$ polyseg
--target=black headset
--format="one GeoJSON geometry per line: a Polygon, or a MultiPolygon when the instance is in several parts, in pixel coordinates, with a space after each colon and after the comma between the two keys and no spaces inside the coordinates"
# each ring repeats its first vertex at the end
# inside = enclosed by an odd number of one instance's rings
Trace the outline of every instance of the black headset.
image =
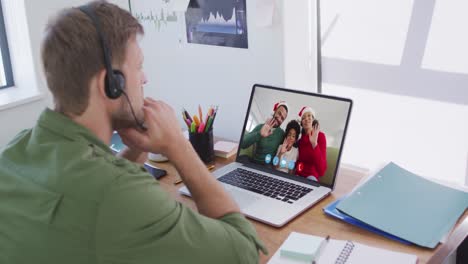
{"type": "Polygon", "coordinates": [[[109,48],[108,50],[107,42],[104,35],[101,30],[99,20],[95,13],[90,6],[85,5],[78,8],[89,17],[93,23],[96,29],[98,36],[100,42],[102,47],[104,58],[104,65],[106,69],[105,88],[106,95],[111,99],[116,99],[120,97],[124,91],[125,87],[125,77],[121,71],[112,69],[111,60],[111,56],[109,48]]]}
{"type": "Polygon", "coordinates": [[[98,37],[103,51],[104,59],[104,65],[106,69],[105,88],[105,92],[107,97],[111,99],[118,99],[123,93],[126,98],[129,104],[131,111],[136,123],[141,129],[146,130],[146,128],[143,123],[137,119],[135,114],[131,103],[125,91],[125,77],[123,73],[118,70],[112,69],[111,61],[111,52],[108,48],[107,43],[105,36],[102,32],[100,25],[99,20],[95,13],[89,5],[79,6],[78,8],[91,19],[97,32],[98,37]]]}

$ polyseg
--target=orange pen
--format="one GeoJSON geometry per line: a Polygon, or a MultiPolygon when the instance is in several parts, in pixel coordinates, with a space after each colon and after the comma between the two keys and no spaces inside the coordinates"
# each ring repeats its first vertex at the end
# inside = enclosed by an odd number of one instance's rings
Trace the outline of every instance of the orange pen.
{"type": "Polygon", "coordinates": [[[194,115],[193,118],[196,126],[198,127],[200,125],[200,121],[197,115],[194,115]]]}

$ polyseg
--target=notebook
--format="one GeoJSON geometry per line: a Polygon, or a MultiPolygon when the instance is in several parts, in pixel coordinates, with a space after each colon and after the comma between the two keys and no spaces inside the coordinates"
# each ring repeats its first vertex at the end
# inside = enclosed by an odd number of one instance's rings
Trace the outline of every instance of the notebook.
{"type": "MultiPolygon", "coordinates": [[[[237,128],[241,136],[236,161],[225,166],[213,172],[213,176],[218,180],[239,206],[242,213],[251,218],[278,227],[284,225],[328,195],[334,188],[340,159],[351,113],[352,103],[349,99],[280,88],[257,84],[253,88],[245,114],[244,125],[237,128]],[[300,125],[296,119],[303,113],[306,118],[303,123],[308,126],[313,124],[311,116],[317,121],[316,129],[320,128],[318,147],[314,152],[305,150],[301,156],[299,152],[292,143],[285,155],[279,155],[278,149],[288,137],[288,145],[291,140],[300,140],[300,125]],[[321,159],[314,159],[308,155],[318,155],[321,159]],[[333,136],[333,140],[326,141],[333,136]]],[[[185,186],[178,190],[185,195],[190,195],[190,191],[185,186]]],[[[307,148],[313,145],[305,143],[302,147],[307,148]]]]}
{"type": "Polygon", "coordinates": [[[410,172],[393,163],[389,163],[375,175],[339,203],[336,208],[343,213],[380,230],[423,247],[435,248],[442,239],[449,232],[466,209],[468,204],[468,192],[444,186],[410,172]]]}
{"type": "MultiPolygon", "coordinates": [[[[326,264],[330,263],[337,264],[363,264],[368,263],[391,264],[397,263],[402,264],[413,264],[417,263],[417,256],[415,255],[397,252],[369,246],[359,243],[350,241],[330,239],[328,243],[323,247],[323,251],[318,255],[317,264],[326,264]]],[[[273,255],[268,264],[300,264],[311,263],[311,260],[303,260],[285,255],[281,254],[291,237],[297,237],[297,233],[293,232],[290,235],[281,246],[279,250],[273,255]]],[[[296,241],[296,243],[305,244],[311,239],[320,242],[326,238],[310,235],[300,234],[304,237],[304,241],[296,241]]],[[[316,243],[311,244],[311,249],[315,254],[318,247],[316,243]]]]}

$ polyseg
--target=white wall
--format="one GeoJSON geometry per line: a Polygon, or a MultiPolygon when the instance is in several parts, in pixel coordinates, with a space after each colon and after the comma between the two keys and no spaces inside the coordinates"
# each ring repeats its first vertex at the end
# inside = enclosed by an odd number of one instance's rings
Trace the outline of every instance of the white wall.
{"type": "Polygon", "coordinates": [[[283,18],[284,63],[285,87],[303,91],[316,92],[318,75],[317,68],[317,18],[316,14],[317,0],[295,0],[293,1],[282,1],[284,20],[283,18]]]}
{"type": "Polygon", "coordinates": [[[420,175],[463,184],[468,173],[467,163],[468,147],[468,50],[468,36],[464,33],[464,26],[468,20],[465,15],[468,10],[468,2],[461,0],[436,1],[432,0],[385,0],[381,1],[365,0],[331,0],[322,2],[322,50],[323,92],[349,97],[355,101],[349,131],[342,161],[373,170],[386,162],[393,161],[420,175]]]}
{"type": "MultiPolygon", "coordinates": [[[[286,71],[301,71],[295,76],[307,76],[298,78],[299,88],[311,91],[316,89],[316,74],[309,74],[316,71],[316,59],[310,66],[305,62],[314,58],[308,56],[302,57],[296,56],[300,51],[296,50],[295,60],[302,61],[295,67],[289,64],[287,70],[284,65],[285,59],[284,47],[291,41],[288,47],[296,47],[292,42],[309,41],[308,35],[291,35],[286,41],[284,35],[285,30],[296,30],[294,23],[283,25],[284,15],[288,15],[291,20],[298,18],[290,13],[283,13],[283,1],[275,0],[275,10],[272,27],[258,27],[256,23],[257,7],[255,0],[247,0],[248,49],[242,49],[193,44],[187,44],[185,34],[185,23],[181,15],[178,23],[168,23],[158,28],[153,22],[142,23],[145,27],[145,35],[141,43],[145,56],[144,66],[148,80],[145,90],[145,95],[154,97],[169,102],[178,112],[184,107],[194,115],[199,103],[205,110],[211,105],[219,105],[219,109],[214,127],[215,135],[233,140],[239,140],[251,90],[253,84],[258,83],[280,86],[286,86],[286,71]]],[[[155,6],[155,1],[132,1],[132,12],[148,14],[150,10],[159,14],[160,8],[155,6]]],[[[308,0],[300,0],[300,6],[307,6],[308,0]]],[[[308,53],[309,49],[304,48],[304,54],[308,53]]],[[[307,31],[301,28],[301,32],[307,31]]]]}
{"type": "MultiPolygon", "coordinates": [[[[146,28],[146,34],[142,44],[146,56],[145,69],[150,83],[146,86],[146,95],[165,100],[178,110],[183,106],[192,112],[200,102],[205,108],[212,104],[221,105],[215,128],[217,135],[238,141],[240,134],[238,127],[242,126],[251,88],[254,83],[264,83],[272,85],[287,86],[304,90],[316,91],[316,63],[314,55],[309,52],[315,48],[308,48],[304,43],[315,44],[316,40],[305,35],[301,36],[314,27],[305,26],[299,29],[297,23],[282,25],[283,11],[293,17],[293,11],[300,7],[311,7],[310,12],[302,8],[302,16],[315,12],[315,0],[301,0],[297,6],[279,0],[275,0],[275,9],[272,26],[256,28],[256,8],[255,1],[247,0],[249,31],[249,49],[245,50],[201,45],[180,45],[179,39],[186,36],[178,34],[175,39],[161,38],[154,30],[146,28]],[[284,52],[289,52],[287,66],[273,69],[270,65],[282,65],[284,61],[284,52]],[[283,40],[283,31],[289,31],[288,40],[283,40]],[[305,41],[295,41],[300,37],[305,41]],[[168,51],[177,52],[175,56],[168,51]],[[195,83],[193,76],[198,78],[195,83]],[[284,46],[290,48],[283,50],[284,46]]],[[[61,8],[79,5],[88,2],[81,0],[49,0],[43,1],[25,0],[26,14],[30,37],[32,58],[35,68],[38,88],[44,95],[41,100],[0,111],[0,121],[9,123],[6,129],[0,130],[0,146],[5,144],[19,131],[33,126],[37,118],[44,108],[53,104],[42,73],[40,58],[40,44],[45,25],[50,15],[54,14],[61,8]]],[[[116,0],[112,1],[128,9],[128,0],[116,0]]]]}
{"type": "MultiPolygon", "coordinates": [[[[0,131],[0,146],[7,144],[17,133],[24,129],[33,127],[39,115],[45,107],[52,105],[52,98],[49,93],[42,72],[40,58],[40,45],[44,29],[49,17],[62,8],[84,4],[89,1],[77,0],[48,0],[44,1],[30,0],[24,0],[26,10],[26,14],[32,56],[31,61],[34,65],[36,73],[36,77],[38,88],[45,96],[40,100],[23,104],[6,109],[0,111],[0,123],[5,124],[0,131]]],[[[124,0],[113,0],[112,2],[117,4],[123,8],[128,9],[128,1],[124,0]]],[[[21,65],[12,65],[18,68],[21,73],[21,65]]],[[[16,78],[26,78],[20,74],[16,78]]],[[[9,47],[16,44],[10,42],[9,47]]],[[[24,1],[22,0],[6,0],[9,1],[24,1]]]]}

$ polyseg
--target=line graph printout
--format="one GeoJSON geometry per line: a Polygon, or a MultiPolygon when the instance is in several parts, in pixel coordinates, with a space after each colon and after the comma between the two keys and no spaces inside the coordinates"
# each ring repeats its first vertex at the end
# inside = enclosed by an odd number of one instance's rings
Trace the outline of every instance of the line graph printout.
{"type": "Polygon", "coordinates": [[[152,26],[156,31],[161,32],[168,30],[168,27],[175,26],[179,21],[183,21],[183,12],[176,12],[174,8],[174,1],[168,0],[153,0],[149,1],[133,0],[129,0],[129,5],[132,15],[136,17],[139,22],[147,29],[151,29],[152,26]]]}
{"type": "Polygon", "coordinates": [[[222,46],[240,48],[248,48],[247,18],[246,15],[246,0],[190,0],[188,8],[185,14],[187,41],[189,43],[222,46]]]}

